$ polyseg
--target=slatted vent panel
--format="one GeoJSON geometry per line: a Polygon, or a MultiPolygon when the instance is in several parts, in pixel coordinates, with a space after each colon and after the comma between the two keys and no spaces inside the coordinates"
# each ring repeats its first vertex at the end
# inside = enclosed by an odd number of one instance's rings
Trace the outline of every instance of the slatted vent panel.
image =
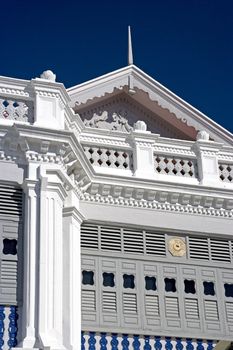
{"type": "Polygon", "coordinates": [[[143,238],[143,233],[135,230],[126,230],[125,228],[124,233],[124,252],[133,253],[140,253],[142,254],[144,249],[143,238]]]}
{"type": "Polygon", "coordinates": [[[197,299],[186,298],[185,301],[185,315],[187,319],[199,319],[198,301],[197,299]]]}
{"type": "Polygon", "coordinates": [[[180,318],[179,313],[178,298],[174,297],[165,297],[165,305],[166,317],[171,318],[180,318]]]}
{"type": "Polygon", "coordinates": [[[205,319],[209,321],[218,321],[219,319],[217,303],[217,301],[211,300],[205,300],[204,303],[205,315],[205,319]]]}
{"type": "Polygon", "coordinates": [[[86,224],[81,226],[81,247],[84,248],[90,249],[94,249],[98,250],[98,226],[96,225],[86,224]]]}
{"type": "Polygon", "coordinates": [[[165,235],[151,232],[146,232],[146,254],[150,255],[159,256],[166,256],[166,250],[165,239],[165,235]]]}
{"type": "Polygon", "coordinates": [[[215,240],[211,239],[210,241],[211,251],[211,258],[213,261],[230,262],[231,262],[231,258],[230,251],[229,241],[219,240],[215,240]]]}
{"type": "Polygon", "coordinates": [[[89,312],[95,312],[96,310],[96,298],[95,291],[87,290],[82,290],[82,311],[89,312]]]}
{"type": "Polygon", "coordinates": [[[159,316],[159,307],[158,296],[152,295],[146,295],[145,298],[145,312],[147,316],[159,316]]]}
{"type": "Polygon", "coordinates": [[[209,254],[208,243],[208,239],[206,238],[193,237],[189,237],[189,250],[190,258],[197,259],[205,260],[209,260],[209,254]]]}
{"type": "MultiPolygon", "coordinates": [[[[129,254],[144,254],[150,256],[157,256],[166,257],[166,234],[150,231],[138,230],[122,227],[101,225],[84,223],[81,227],[81,248],[106,251],[119,252],[129,254]]],[[[188,246],[189,258],[194,259],[229,263],[233,262],[233,241],[208,238],[204,237],[196,237],[192,236],[188,238],[188,246]]]]}
{"type": "Polygon", "coordinates": [[[101,226],[101,249],[104,250],[117,251],[121,251],[121,229],[117,227],[115,227],[101,226]]]}
{"type": "Polygon", "coordinates": [[[123,293],[123,310],[124,314],[137,314],[137,298],[136,294],[130,293],[123,293]]]}
{"type": "Polygon", "coordinates": [[[226,302],[226,307],[227,321],[231,323],[233,323],[233,303],[229,302],[226,302]]]}
{"type": "Polygon", "coordinates": [[[0,186],[0,214],[5,215],[21,216],[22,212],[22,190],[19,188],[13,186],[2,184],[0,186]]]}
{"type": "Polygon", "coordinates": [[[116,293],[114,292],[107,291],[103,291],[102,298],[102,304],[103,312],[116,313],[117,311],[116,297],[116,293]]]}

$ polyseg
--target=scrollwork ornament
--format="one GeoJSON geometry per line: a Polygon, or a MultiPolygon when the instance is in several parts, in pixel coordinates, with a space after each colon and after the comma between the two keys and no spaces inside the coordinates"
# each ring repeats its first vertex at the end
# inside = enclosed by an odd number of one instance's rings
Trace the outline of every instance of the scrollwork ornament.
{"type": "Polygon", "coordinates": [[[186,251],[186,245],[184,241],[180,238],[179,237],[175,237],[170,239],[168,244],[169,252],[174,256],[181,257],[185,255],[186,251]]]}

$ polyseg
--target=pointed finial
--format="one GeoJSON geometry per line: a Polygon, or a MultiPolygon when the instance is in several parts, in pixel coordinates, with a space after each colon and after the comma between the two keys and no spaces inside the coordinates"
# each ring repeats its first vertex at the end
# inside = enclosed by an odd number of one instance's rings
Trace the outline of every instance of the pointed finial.
{"type": "Polygon", "coordinates": [[[132,65],[133,63],[133,55],[132,46],[131,33],[131,29],[129,25],[128,28],[128,65],[132,65]]]}

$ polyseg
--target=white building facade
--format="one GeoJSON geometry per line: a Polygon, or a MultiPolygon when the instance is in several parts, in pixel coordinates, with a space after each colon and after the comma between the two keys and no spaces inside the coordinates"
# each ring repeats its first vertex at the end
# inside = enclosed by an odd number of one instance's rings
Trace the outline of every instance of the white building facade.
{"type": "Polygon", "coordinates": [[[0,223],[1,227],[0,304],[0,348],[68,350],[155,350],[199,350],[230,347],[233,329],[233,135],[184,101],[132,64],[124,68],[66,90],[62,84],[55,81],[55,75],[50,71],[44,72],[40,77],[29,81],[4,77],[0,77],[0,163],[0,223]]]}

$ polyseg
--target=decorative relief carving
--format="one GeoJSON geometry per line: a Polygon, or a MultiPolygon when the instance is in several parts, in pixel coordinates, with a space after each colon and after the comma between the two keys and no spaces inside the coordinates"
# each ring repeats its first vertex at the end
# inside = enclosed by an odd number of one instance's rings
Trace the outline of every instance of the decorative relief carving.
{"type": "Polygon", "coordinates": [[[181,257],[185,255],[186,251],[186,245],[184,241],[180,238],[178,237],[174,237],[176,238],[171,238],[168,243],[169,252],[174,256],[181,257]]]}
{"type": "Polygon", "coordinates": [[[124,93],[117,97],[110,98],[103,103],[97,102],[96,105],[80,110],[76,109],[80,116],[86,126],[102,128],[110,130],[131,131],[134,124],[138,121],[138,123],[135,130],[139,130],[144,131],[148,130],[154,133],[159,134],[165,137],[169,137],[183,139],[184,135],[157,115],[153,113],[135,101],[131,101],[124,93]],[[125,118],[128,122],[126,124],[125,118]],[[111,124],[109,126],[105,123],[111,124]],[[113,124],[115,120],[116,124],[113,124]]]}
{"type": "Polygon", "coordinates": [[[129,124],[127,118],[126,120],[127,113],[126,111],[122,112],[123,111],[115,112],[112,115],[112,121],[109,120],[108,113],[107,111],[104,111],[100,114],[94,113],[94,114],[91,120],[84,119],[84,125],[89,127],[100,128],[104,129],[120,131],[125,132],[129,132],[133,129],[129,124]]]}

